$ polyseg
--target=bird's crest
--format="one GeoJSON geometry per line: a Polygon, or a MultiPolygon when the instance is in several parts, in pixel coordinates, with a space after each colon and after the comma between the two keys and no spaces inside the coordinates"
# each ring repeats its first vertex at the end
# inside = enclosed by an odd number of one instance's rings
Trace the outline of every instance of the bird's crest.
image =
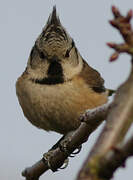
{"type": "Polygon", "coordinates": [[[48,52],[48,54],[52,55],[54,54],[58,55],[62,55],[65,54],[66,50],[72,47],[71,43],[72,45],[72,39],[65,29],[62,25],[56,11],[56,6],[54,6],[53,9],[52,13],[51,13],[45,26],[43,29],[43,30],[36,43],[37,43],[39,48],[44,50],[48,52]]]}
{"type": "Polygon", "coordinates": [[[56,26],[60,25],[60,20],[58,15],[57,17],[56,9],[56,5],[55,7],[54,5],[53,10],[49,17],[47,22],[47,26],[53,25],[56,26]]]}

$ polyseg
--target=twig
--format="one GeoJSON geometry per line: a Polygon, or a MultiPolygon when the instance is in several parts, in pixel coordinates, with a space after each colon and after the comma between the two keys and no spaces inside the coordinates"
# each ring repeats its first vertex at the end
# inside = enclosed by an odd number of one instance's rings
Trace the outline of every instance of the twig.
{"type": "Polygon", "coordinates": [[[27,180],[38,180],[40,176],[41,175],[46,171],[49,169],[47,164],[44,164],[44,162],[42,159],[37,162],[32,166],[27,168],[22,172],[22,177],[23,175],[26,179],[27,180]]]}
{"type": "Polygon", "coordinates": [[[99,171],[99,177],[103,178],[104,179],[108,179],[112,178],[113,173],[117,170],[116,169],[120,167],[120,166],[125,167],[125,163],[126,159],[130,157],[131,156],[133,156],[133,135],[126,143],[118,145],[117,147],[111,149],[113,150],[109,152],[101,163],[101,165],[99,171]],[[106,168],[106,172],[105,170],[106,168]]]}
{"type": "Polygon", "coordinates": [[[121,15],[121,14],[118,9],[114,6],[113,5],[112,10],[114,16],[114,20],[109,21],[112,26],[118,30],[119,30],[119,31],[123,38],[125,42],[126,43],[119,44],[113,43],[111,42],[106,44],[109,46],[109,47],[114,49],[115,51],[110,58],[110,61],[112,61],[116,60],[119,56],[120,53],[127,53],[131,55],[133,55],[133,32],[130,22],[133,15],[133,11],[131,10],[129,11],[125,17],[121,15]]]}
{"type": "MultiPolygon", "coordinates": [[[[108,103],[93,110],[89,110],[84,114],[81,117],[81,121],[82,121],[80,126],[73,134],[69,139],[69,140],[66,145],[67,149],[67,150],[69,153],[69,154],[61,151],[60,148],[56,148],[56,149],[52,151],[52,157],[54,157],[49,160],[50,166],[51,166],[53,171],[55,171],[59,168],[61,167],[64,162],[65,159],[80,145],[87,140],[90,134],[96,129],[99,124],[101,124],[104,119],[106,119],[108,112],[111,108],[112,107],[112,103],[108,103]]],[[[46,171],[49,169],[48,163],[43,159],[39,161],[32,166],[25,169],[22,173],[23,176],[26,177],[26,180],[38,180],[41,175],[46,171]]]]}
{"type": "MultiPolygon", "coordinates": [[[[100,180],[105,179],[105,174],[106,168],[101,172],[101,168],[102,163],[108,154],[112,149],[113,146],[114,148],[122,141],[126,134],[133,121],[133,63],[132,65],[132,69],[130,75],[128,79],[124,84],[120,86],[116,93],[114,100],[115,105],[112,109],[107,118],[107,122],[105,126],[96,143],[92,149],[79,174],[77,178],[77,180],[100,180]]],[[[114,15],[114,20],[110,22],[114,27],[118,29],[122,35],[128,47],[128,49],[126,48],[121,51],[116,47],[119,47],[119,45],[113,45],[109,43],[108,45],[114,49],[117,51],[114,53],[126,52],[130,53],[133,57],[133,51],[130,50],[133,48],[133,33],[131,28],[130,21],[132,14],[130,10],[126,17],[122,16],[117,8],[113,6],[112,11],[114,15]]],[[[112,55],[110,60],[113,60],[112,55]]],[[[112,173],[113,175],[113,170],[112,173]]]]}

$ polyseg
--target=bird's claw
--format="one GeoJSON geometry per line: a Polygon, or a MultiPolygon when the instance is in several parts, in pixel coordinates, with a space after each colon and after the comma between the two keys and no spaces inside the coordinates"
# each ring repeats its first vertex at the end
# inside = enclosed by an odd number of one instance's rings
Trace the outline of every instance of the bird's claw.
{"type": "Polygon", "coordinates": [[[58,168],[60,169],[64,169],[67,168],[67,167],[69,163],[69,159],[68,158],[66,159],[65,160],[62,166],[63,167],[58,168]]]}
{"type": "Polygon", "coordinates": [[[71,154],[69,153],[69,151],[68,149],[67,146],[71,140],[71,137],[68,137],[67,139],[65,139],[64,140],[60,142],[60,146],[59,147],[62,152],[65,152],[66,154],[68,154],[69,157],[75,157],[76,154],[78,154],[81,150],[82,149],[82,145],[81,145],[77,148],[78,149],[71,153],[71,154]],[[70,154],[70,155],[69,155],[70,154]]]}
{"type": "Polygon", "coordinates": [[[47,164],[49,168],[50,169],[54,172],[58,170],[54,168],[53,168],[51,163],[51,159],[54,157],[53,154],[53,150],[52,150],[48,151],[48,152],[43,154],[43,160],[46,164],[47,162],[47,164]]]}
{"type": "MultiPolygon", "coordinates": [[[[43,155],[43,160],[46,164],[47,162],[47,164],[50,170],[51,169],[53,172],[58,171],[58,169],[52,166],[51,161],[53,157],[54,159],[54,151],[51,150],[49,151],[43,155]]],[[[69,161],[68,157],[67,160],[66,158],[63,164],[59,169],[65,169],[68,165],[69,161]]]]}
{"type": "Polygon", "coordinates": [[[76,154],[79,154],[82,148],[82,145],[80,145],[74,152],[73,151],[69,157],[75,157],[76,154]]]}

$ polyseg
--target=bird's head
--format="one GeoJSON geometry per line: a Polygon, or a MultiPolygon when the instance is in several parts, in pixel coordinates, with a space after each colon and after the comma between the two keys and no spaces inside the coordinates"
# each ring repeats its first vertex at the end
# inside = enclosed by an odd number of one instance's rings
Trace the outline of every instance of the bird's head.
{"type": "Polygon", "coordinates": [[[28,63],[28,67],[27,69],[33,74],[34,78],[40,79],[45,78],[51,77],[56,77],[57,80],[59,76],[62,76],[63,81],[69,79],[71,79],[74,74],[78,72],[81,67],[81,57],[77,49],[73,40],[62,25],[58,16],[57,17],[56,8],[54,5],[52,12],[49,17],[47,22],[42,32],[37,39],[33,48],[32,49],[29,59],[28,63]]]}

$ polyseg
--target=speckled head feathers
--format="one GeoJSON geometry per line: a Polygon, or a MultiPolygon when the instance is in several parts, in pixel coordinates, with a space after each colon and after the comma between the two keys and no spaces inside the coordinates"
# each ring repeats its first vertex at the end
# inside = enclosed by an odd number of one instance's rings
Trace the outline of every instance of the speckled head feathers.
{"type": "Polygon", "coordinates": [[[53,9],[52,13],[51,13],[45,26],[43,29],[42,33],[41,33],[36,42],[37,45],[39,49],[41,49],[47,51],[48,54],[53,55],[64,55],[65,51],[70,48],[72,43],[72,39],[65,29],[62,25],[56,11],[56,7],[54,5],[53,9]]]}
{"type": "Polygon", "coordinates": [[[53,25],[56,26],[61,25],[60,22],[59,16],[57,16],[56,9],[56,5],[55,7],[54,5],[53,10],[49,17],[47,22],[47,26],[53,25]]]}

